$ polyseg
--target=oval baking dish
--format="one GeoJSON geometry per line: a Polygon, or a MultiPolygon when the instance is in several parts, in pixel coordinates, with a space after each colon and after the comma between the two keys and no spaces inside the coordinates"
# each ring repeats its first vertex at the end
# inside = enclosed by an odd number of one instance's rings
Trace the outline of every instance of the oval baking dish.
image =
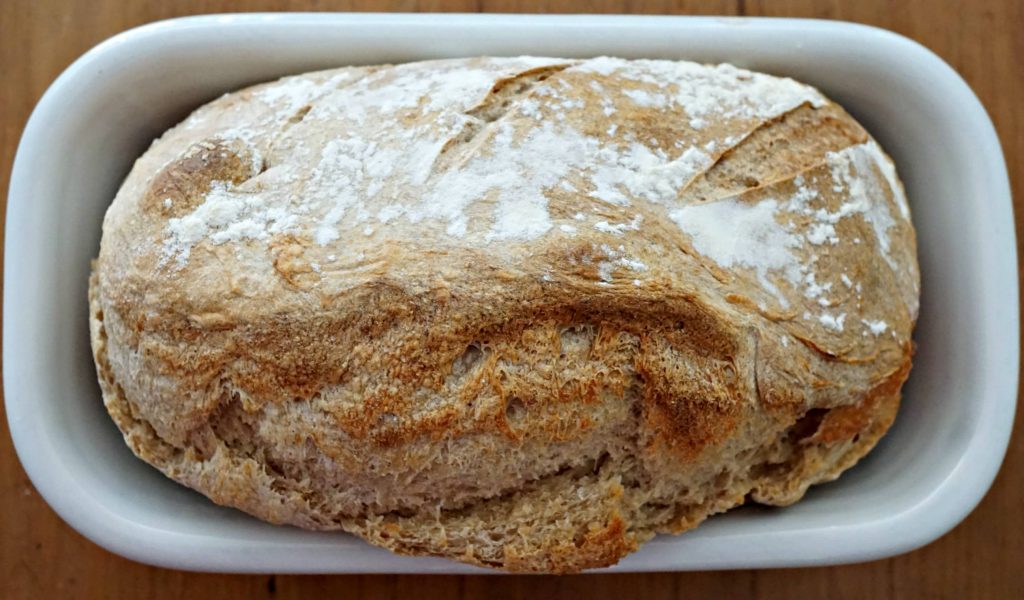
{"type": "Polygon", "coordinates": [[[747,507],[713,519],[682,537],[659,537],[612,569],[628,571],[807,565],[857,561],[891,555],[925,544],[949,530],[975,506],[991,483],[1005,452],[1015,405],[1019,348],[1015,242],[1006,167],[992,125],[977,99],[951,68],[921,46],[894,34],[862,26],[821,21],[660,17],[589,17],[294,14],[197,17],[156,23],[121,34],[89,51],[53,84],[32,114],[17,153],[9,197],[5,263],[4,376],[8,418],[20,458],[41,495],[77,530],[110,550],[144,562],[196,570],[302,572],[464,572],[476,569],[442,560],[396,557],[348,536],[271,526],[211,502],[165,479],[132,456],[103,410],[90,355],[84,299],[90,258],[96,254],[102,216],[129,167],[153,137],[214,96],[259,81],[318,68],[473,55],[619,56],[722,62],[794,78],[816,86],[847,108],[892,155],[906,186],[918,235],[922,280],[921,315],[915,336],[918,352],[897,422],[875,451],[836,483],[814,488],[801,503],[783,510],[747,507]],[[272,57],[259,52],[269,44],[276,48],[272,57]]]}

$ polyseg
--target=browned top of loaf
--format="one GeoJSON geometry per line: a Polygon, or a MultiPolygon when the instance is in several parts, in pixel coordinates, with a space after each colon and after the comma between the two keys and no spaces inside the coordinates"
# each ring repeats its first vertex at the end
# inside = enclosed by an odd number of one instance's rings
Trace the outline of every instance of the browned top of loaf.
{"type": "MultiPolygon", "coordinates": [[[[573,353],[563,326],[599,323],[640,338],[641,351],[620,348],[618,333],[589,340],[586,352],[623,353],[622,372],[612,358],[589,380],[624,389],[636,372],[650,383],[645,417],[686,458],[733,433],[743,407],[757,401],[774,410],[802,413],[821,390],[835,404],[854,403],[906,366],[919,293],[914,235],[904,194],[890,160],[854,120],[815,90],[799,83],[729,67],[655,61],[478,58],[332,70],[285,79],[223,96],[162,136],[136,164],[107,214],[96,274],[110,343],[133,349],[110,360],[128,376],[118,383],[162,440],[185,447],[198,427],[222,407],[226,388],[252,413],[300,400],[315,405],[312,444],[352,473],[373,462],[352,449],[356,441],[388,449],[427,436],[436,440],[489,432],[513,439],[560,441],[586,435],[586,418],[568,421],[565,412],[532,412],[524,427],[509,427],[510,388],[548,389],[551,398],[584,403],[607,391],[560,381],[556,363],[534,361],[521,371],[495,367],[517,348],[555,348],[555,357],[573,353]],[[491,388],[501,398],[496,410],[473,405],[471,400],[491,388]],[[736,358],[751,355],[755,337],[761,380],[736,358]],[[439,400],[459,377],[460,402],[439,400]],[[505,340],[505,357],[487,350],[505,340]]],[[[292,431],[296,445],[310,432],[292,431]]]]}

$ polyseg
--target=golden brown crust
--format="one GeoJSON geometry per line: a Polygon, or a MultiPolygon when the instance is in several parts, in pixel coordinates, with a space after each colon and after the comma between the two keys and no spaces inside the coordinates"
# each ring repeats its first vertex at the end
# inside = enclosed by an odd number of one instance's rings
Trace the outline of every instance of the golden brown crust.
{"type": "Polygon", "coordinates": [[[892,422],[909,368],[918,281],[913,231],[892,165],[854,120],[808,87],[741,71],[680,63],[533,59],[472,59],[310,74],[226,95],[169,132],[140,159],[111,206],[90,287],[93,345],[105,403],[136,455],[213,499],[276,523],[347,530],[400,553],[437,555],[515,571],[571,572],[611,564],[658,532],[679,532],[744,501],[791,504],[813,483],[834,478],[871,448],[892,422]]]}

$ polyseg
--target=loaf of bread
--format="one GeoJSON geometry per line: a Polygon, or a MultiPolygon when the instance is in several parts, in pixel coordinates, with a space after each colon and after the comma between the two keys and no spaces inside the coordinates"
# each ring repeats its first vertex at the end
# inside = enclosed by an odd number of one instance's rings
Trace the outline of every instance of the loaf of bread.
{"type": "Polygon", "coordinates": [[[350,532],[402,554],[439,556],[512,571],[565,573],[612,564],[659,532],[681,532],[742,503],[793,504],[813,484],[834,479],[872,448],[892,423],[910,366],[919,292],[915,238],[902,185],[888,156],[845,111],[808,85],[723,65],[602,58],[579,60],[522,57],[460,59],[315,72],[230,93],[204,106],[163,136],[138,160],[108,210],[90,287],[92,343],[105,405],[135,453],[174,480],[272,523],[350,532]]]}

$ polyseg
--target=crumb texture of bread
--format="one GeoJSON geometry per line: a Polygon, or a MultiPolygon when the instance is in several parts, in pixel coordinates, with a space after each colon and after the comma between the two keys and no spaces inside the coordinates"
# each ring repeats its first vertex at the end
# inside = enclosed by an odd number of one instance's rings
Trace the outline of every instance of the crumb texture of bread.
{"type": "Polygon", "coordinates": [[[746,501],[777,505],[796,503],[812,484],[833,480],[870,450],[893,422],[910,368],[919,293],[916,243],[905,194],[891,160],[855,120],[816,90],[795,81],[734,68],[673,61],[518,57],[459,59],[331,70],[290,77],[223,95],[163,135],[135,164],[107,212],[89,291],[92,342],[104,403],[133,451],[168,477],[269,522],[351,533],[401,554],[439,556],[509,571],[567,573],[613,564],[658,533],[679,533],[746,501]]]}

